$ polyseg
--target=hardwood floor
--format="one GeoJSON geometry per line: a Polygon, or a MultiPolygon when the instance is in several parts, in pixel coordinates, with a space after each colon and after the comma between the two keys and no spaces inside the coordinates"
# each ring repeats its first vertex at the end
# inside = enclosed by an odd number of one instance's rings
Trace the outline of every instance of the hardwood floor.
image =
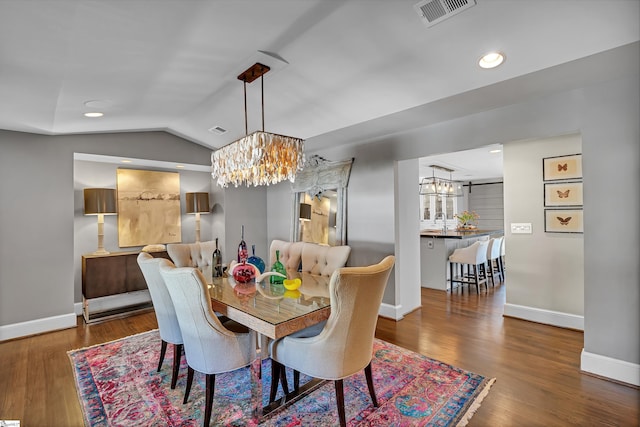
{"type": "MultiPolygon", "coordinates": [[[[376,337],[451,364],[497,380],[468,426],[638,426],[640,390],[580,373],[580,354],[583,344],[583,333],[504,317],[502,311],[505,295],[505,286],[499,286],[479,295],[473,293],[453,294],[427,289],[422,290],[422,308],[409,314],[400,322],[380,318],[376,337]]],[[[86,326],[80,317],[76,328],[0,343],[0,419],[19,419],[25,427],[63,427],[84,426],[75,390],[73,375],[66,351],[116,339],[157,327],[153,312],[86,326]]]]}

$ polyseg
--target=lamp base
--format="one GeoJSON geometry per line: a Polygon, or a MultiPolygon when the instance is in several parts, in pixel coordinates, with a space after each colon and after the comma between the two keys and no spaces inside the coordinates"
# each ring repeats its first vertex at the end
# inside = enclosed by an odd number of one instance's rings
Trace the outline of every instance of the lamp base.
{"type": "Polygon", "coordinates": [[[92,253],[94,255],[105,255],[110,254],[110,252],[106,250],[102,249],[99,249],[92,253]]]}

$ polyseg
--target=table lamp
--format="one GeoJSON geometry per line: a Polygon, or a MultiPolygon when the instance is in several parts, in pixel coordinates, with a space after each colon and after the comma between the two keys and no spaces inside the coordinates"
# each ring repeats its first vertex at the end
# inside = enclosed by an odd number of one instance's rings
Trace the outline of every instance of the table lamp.
{"type": "Polygon", "coordinates": [[[207,214],[210,212],[209,203],[209,193],[205,192],[187,192],[186,195],[186,213],[196,215],[195,222],[196,222],[195,229],[195,241],[200,243],[200,214],[203,213],[207,214]]]}
{"type": "Polygon", "coordinates": [[[104,249],[104,215],[113,215],[117,214],[116,189],[100,188],[84,188],[84,215],[98,215],[98,249],[92,254],[99,255],[109,254],[109,252],[104,249]]]}

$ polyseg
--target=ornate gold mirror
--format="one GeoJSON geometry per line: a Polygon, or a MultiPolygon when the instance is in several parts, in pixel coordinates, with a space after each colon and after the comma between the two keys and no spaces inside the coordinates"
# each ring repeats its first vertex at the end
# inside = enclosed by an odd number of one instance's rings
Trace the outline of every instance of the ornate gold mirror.
{"type": "Polygon", "coordinates": [[[352,163],[354,159],[343,161],[330,161],[319,156],[312,156],[305,164],[303,170],[298,173],[292,187],[292,212],[291,241],[303,241],[335,246],[346,245],[346,193],[352,163]]]}

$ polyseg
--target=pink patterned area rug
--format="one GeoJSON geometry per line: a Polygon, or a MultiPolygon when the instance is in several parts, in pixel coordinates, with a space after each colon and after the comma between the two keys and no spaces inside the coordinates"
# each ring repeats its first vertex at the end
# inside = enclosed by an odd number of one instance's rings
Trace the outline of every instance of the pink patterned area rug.
{"type": "MultiPolygon", "coordinates": [[[[186,382],[186,362],[183,356],[177,388],[170,390],[172,358],[172,346],[169,346],[161,372],[156,372],[160,346],[160,339],[157,329],[95,346],[69,352],[86,426],[96,427],[111,426],[201,426],[204,409],[204,376],[196,373],[188,404],[181,404],[186,382]]],[[[379,409],[372,406],[363,372],[344,380],[347,424],[351,426],[465,426],[495,381],[376,339],[374,345],[372,366],[379,409]]],[[[303,397],[265,416],[260,424],[264,426],[337,426],[337,412],[333,382],[326,382],[303,397]]],[[[249,425],[249,413],[250,381],[248,368],[216,376],[212,426],[232,426],[249,425]]],[[[263,403],[267,404],[270,379],[270,360],[263,361],[263,403]]],[[[310,380],[302,376],[301,383],[310,380]]]]}

